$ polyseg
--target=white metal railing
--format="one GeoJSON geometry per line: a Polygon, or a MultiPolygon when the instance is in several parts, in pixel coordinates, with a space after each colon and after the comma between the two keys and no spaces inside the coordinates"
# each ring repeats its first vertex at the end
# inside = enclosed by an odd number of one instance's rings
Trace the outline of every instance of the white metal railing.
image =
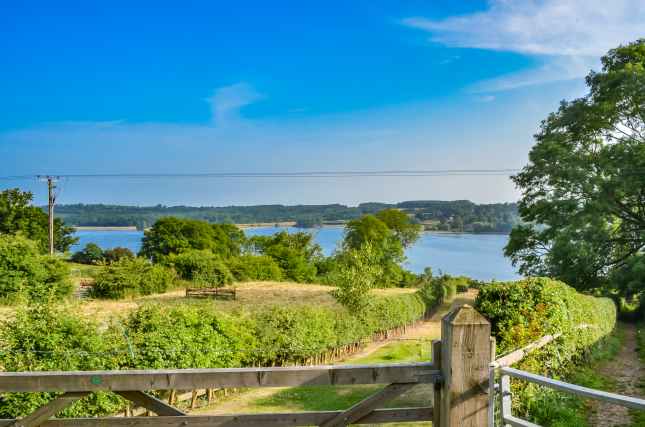
{"type": "Polygon", "coordinates": [[[538,425],[512,415],[512,397],[510,385],[510,378],[512,377],[564,392],[591,399],[602,401],[632,409],[645,411],[645,399],[621,395],[580,386],[508,367],[498,367],[494,362],[491,366],[489,381],[492,388],[490,393],[491,405],[489,413],[489,426],[494,427],[494,398],[497,390],[501,396],[501,416],[502,424],[520,427],[540,427],[538,425]],[[500,374],[499,385],[495,381],[495,371],[498,370],[500,374]]]}

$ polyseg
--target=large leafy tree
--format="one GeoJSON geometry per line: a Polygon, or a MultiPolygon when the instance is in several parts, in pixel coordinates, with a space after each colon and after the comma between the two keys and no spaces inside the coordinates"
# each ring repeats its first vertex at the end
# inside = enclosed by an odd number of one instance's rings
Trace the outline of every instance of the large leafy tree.
{"type": "MultiPolygon", "coordinates": [[[[14,189],[8,189],[0,192],[0,234],[15,234],[19,233],[26,237],[37,242],[41,251],[45,253],[48,249],[48,216],[41,208],[32,205],[33,195],[31,192],[24,192],[16,188],[14,189]]],[[[62,220],[56,218],[54,222],[54,240],[56,250],[64,252],[78,240],[73,237],[74,228],[65,226],[62,220]]]]}
{"type": "Polygon", "coordinates": [[[235,256],[239,255],[244,241],[244,233],[235,226],[228,224],[211,224],[205,221],[172,217],[165,217],[157,220],[153,226],[144,233],[140,255],[158,261],[171,254],[177,254],[187,250],[209,250],[224,258],[235,256]]]}
{"type": "Polygon", "coordinates": [[[518,210],[525,224],[514,228],[505,252],[524,274],[554,276],[582,290],[607,290],[607,286],[616,286],[623,295],[643,292],[643,284],[639,289],[610,279],[630,276],[625,270],[638,263],[632,259],[642,256],[645,245],[645,39],[609,51],[602,59],[602,72],[590,72],[586,80],[590,92],[586,96],[569,102],[563,101],[559,109],[543,121],[529,157],[530,163],[513,179],[523,193],[518,210]]]}

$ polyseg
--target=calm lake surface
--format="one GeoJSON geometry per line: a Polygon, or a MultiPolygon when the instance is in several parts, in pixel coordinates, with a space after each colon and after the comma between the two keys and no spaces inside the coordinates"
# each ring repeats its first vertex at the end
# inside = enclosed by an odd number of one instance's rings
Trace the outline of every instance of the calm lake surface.
{"type": "MultiPolygon", "coordinates": [[[[465,275],[480,280],[512,280],[520,277],[515,271],[508,260],[503,255],[503,249],[508,239],[508,235],[489,234],[443,233],[425,232],[416,244],[406,251],[407,259],[406,266],[409,270],[419,273],[429,265],[435,274],[441,272],[453,275],[465,275]]],[[[96,231],[82,230],[75,233],[80,242],[72,247],[72,251],[78,251],[88,243],[92,242],[104,249],[120,246],[129,248],[136,253],[140,249],[143,233],[139,231],[96,231]]],[[[326,256],[331,254],[343,237],[343,227],[327,227],[305,230],[314,234],[316,242],[321,245],[326,256]]],[[[304,229],[270,227],[244,229],[246,235],[268,235],[284,230],[291,232],[300,231],[304,229]]]]}

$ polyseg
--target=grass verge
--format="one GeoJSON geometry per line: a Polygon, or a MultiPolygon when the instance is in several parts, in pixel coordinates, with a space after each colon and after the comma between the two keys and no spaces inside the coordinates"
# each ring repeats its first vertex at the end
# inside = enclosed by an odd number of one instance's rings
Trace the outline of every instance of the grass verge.
{"type": "MultiPolygon", "coordinates": [[[[534,397],[527,405],[531,414],[531,421],[541,425],[548,425],[554,427],[582,427],[589,426],[588,414],[593,410],[590,402],[574,395],[559,392],[539,386],[534,397]]],[[[565,381],[585,387],[609,391],[613,390],[615,385],[612,379],[601,375],[596,369],[599,364],[612,359],[620,350],[623,339],[623,332],[618,326],[614,332],[592,348],[588,354],[583,366],[574,367],[565,377],[565,381]]]]}

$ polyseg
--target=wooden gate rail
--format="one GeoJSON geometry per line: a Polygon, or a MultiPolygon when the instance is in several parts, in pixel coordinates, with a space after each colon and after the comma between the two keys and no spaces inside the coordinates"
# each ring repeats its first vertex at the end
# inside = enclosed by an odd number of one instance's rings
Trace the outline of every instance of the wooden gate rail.
{"type": "MultiPolygon", "coordinates": [[[[343,411],[321,411],[317,412],[283,413],[257,414],[221,415],[160,416],[146,417],[69,418],[51,419],[38,424],[43,427],[221,427],[271,427],[320,425],[327,420],[339,415],[343,411]]],[[[369,424],[403,422],[426,421],[432,420],[433,412],[432,408],[424,407],[420,408],[407,408],[377,409],[352,424],[369,424]]],[[[0,427],[8,427],[14,424],[16,420],[6,420],[0,420],[0,427]]]]}
{"type": "Polygon", "coordinates": [[[414,363],[371,365],[342,365],[290,367],[100,371],[22,372],[0,372],[0,392],[54,392],[62,394],[31,414],[19,419],[0,420],[0,427],[91,427],[210,427],[214,426],[237,427],[309,426],[336,427],[359,424],[425,421],[432,421],[435,427],[452,427],[457,426],[482,427],[486,425],[489,406],[488,368],[492,360],[490,333],[490,323],[471,306],[462,305],[443,317],[441,327],[442,340],[432,343],[432,363],[414,363]],[[346,410],[290,413],[221,415],[189,415],[144,391],[149,390],[179,390],[224,388],[365,385],[378,384],[386,386],[346,410]],[[157,415],[153,417],[50,418],[87,394],[96,391],[111,391],[157,415]],[[433,401],[432,407],[382,409],[383,404],[420,384],[433,384],[434,394],[428,389],[428,401],[433,401]]]}
{"type": "Polygon", "coordinates": [[[212,369],[174,369],[152,370],[96,371],[0,372],[0,392],[21,392],[114,391],[189,389],[235,387],[272,387],[318,385],[342,385],[408,383],[434,383],[441,378],[440,372],[434,368],[433,363],[411,363],[407,364],[363,365],[338,365],[303,367],[232,368],[212,369]]]}

